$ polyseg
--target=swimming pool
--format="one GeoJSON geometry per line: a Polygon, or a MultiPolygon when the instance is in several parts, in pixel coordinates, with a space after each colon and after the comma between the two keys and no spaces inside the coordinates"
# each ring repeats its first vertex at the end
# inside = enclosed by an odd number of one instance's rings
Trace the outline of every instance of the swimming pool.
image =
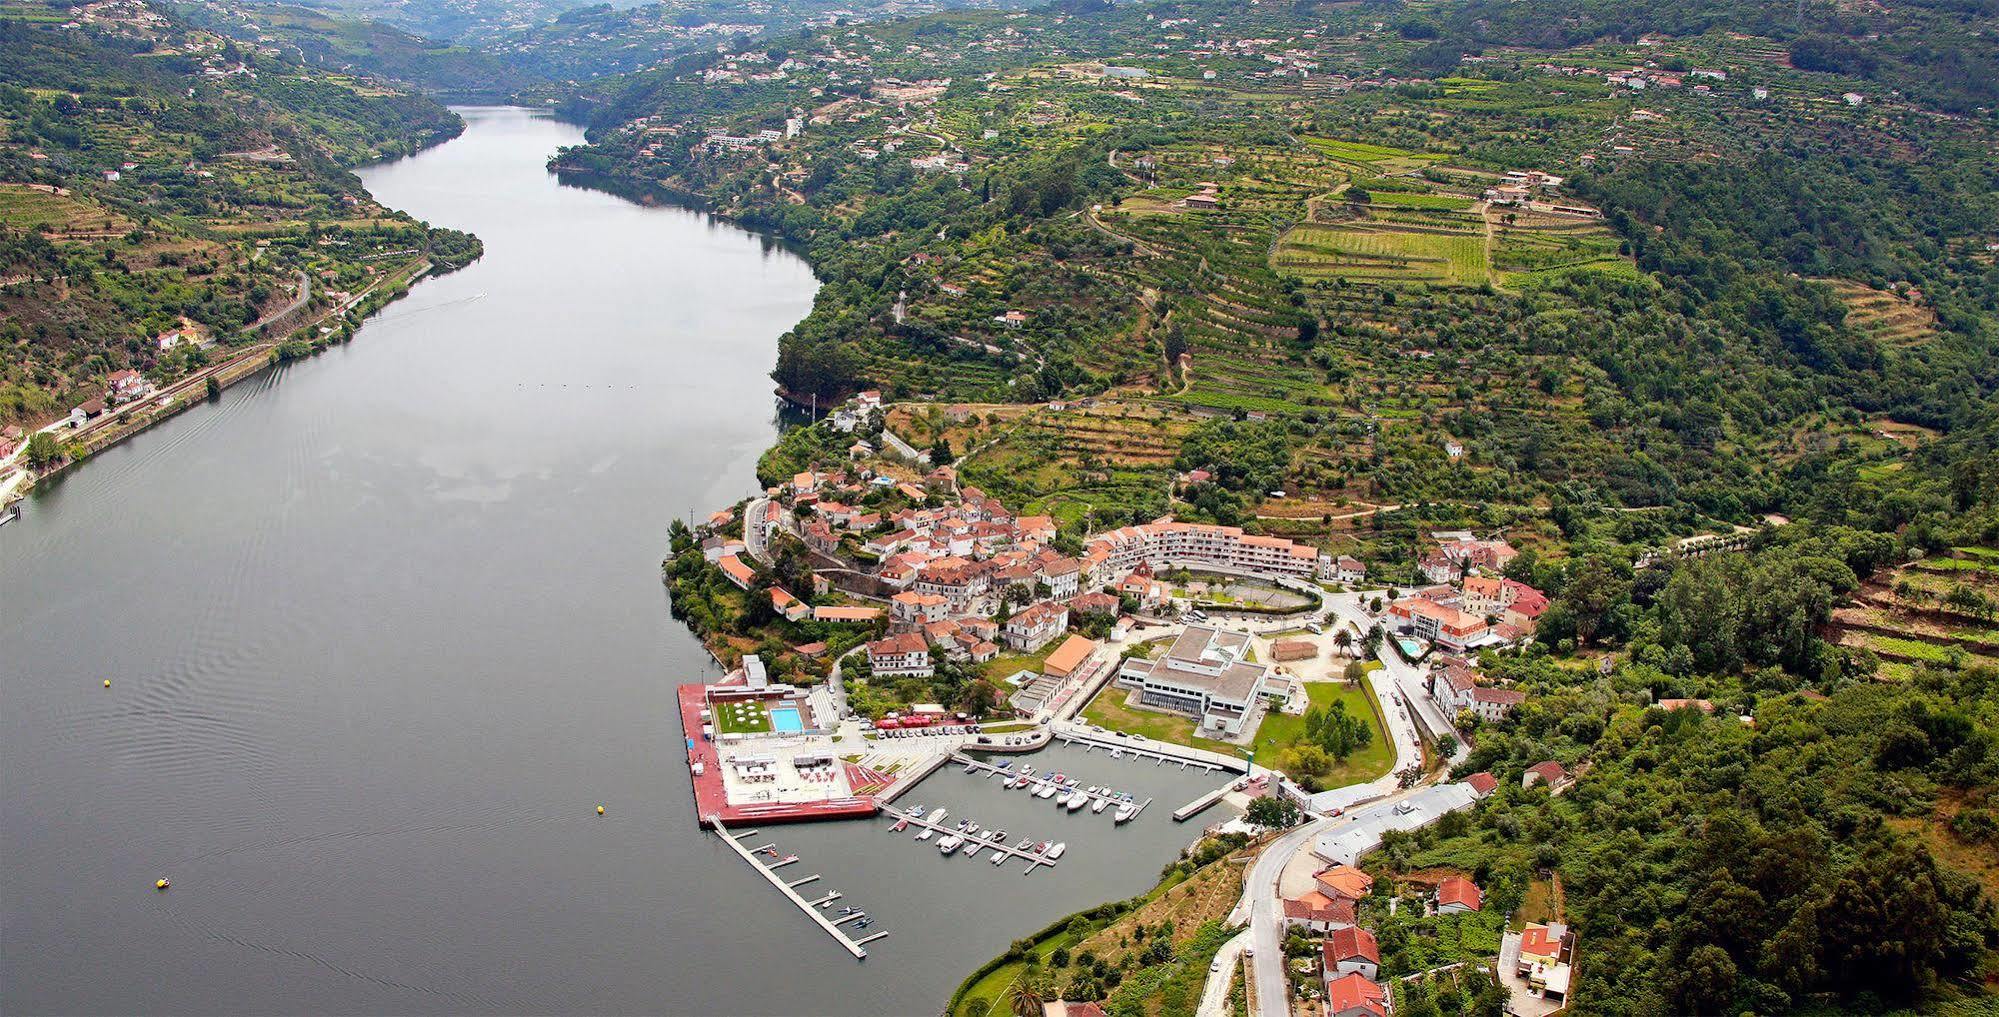
{"type": "Polygon", "coordinates": [[[1405,656],[1412,660],[1420,657],[1424,649],[1423,644],[1416,640],[1405,637],[1397,637],[1397,641],[1405,656]]]}
{"type": "Polygon", "coordinates": [[[771,709],[770,714],[772,729],[778,732],[799,732],[804,730],[804,724],[800,710],[795,707],[785,706],[771,709]]]}

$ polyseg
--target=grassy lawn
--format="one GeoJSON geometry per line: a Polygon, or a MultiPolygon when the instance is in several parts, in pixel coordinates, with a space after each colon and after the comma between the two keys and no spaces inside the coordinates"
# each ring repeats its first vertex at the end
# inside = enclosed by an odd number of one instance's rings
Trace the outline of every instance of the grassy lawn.
{"type": "Polygon", "coordinates": [[[717,734],[762,733],[770,730],[770,721],[767,708],[760,702],[726,705],[712,704],[717,734]]]}
{"type": "MultiPolygon", "coordinates": [[[[1385,730],[1370,687],[1364,684],[1357,688],[1340,683],[1315,682],[1305,684],[1312,706],[1328,708],[1336,701],[1345,703],[1348,713],[1368,719],[1374,735],[1369,745],[1351,755],[1322,778],[1322,786],[1333,787],[1372,780],[1388,772],[1394,766],[1395,752],[1393,744],[1385,730]]],[[[1298,742],[1304,735],[1304,717],[1273,712],[1266,715],[1253,742],[1257,759],[1267,765],[1275,765],[1283,751],[1298,742]]]]}
{"type": "MultiPolygon", "coordinates": [[[[985,675],[989,680],[997,684],[1007,677],[1024,669],[1039,675],[1046,658],[1067,639],[1063,636],[1052,640],[1038,651],[1028,654],[1002,654],[984,665],[985,675]]],[[[1008,689],[1012,686],[1001,686],[1008,689]]]]}
{"type": "Polygon", "coordinates": [[[1130,690],[1113,687],[1107,687],[1092,700],[1081,716],[1085,722],[1164,742],[1227,752],[1228,746],[1210,740],[1195,738],[1195,721],[1182,715],[1130,708],[1124,704],[1130,690]]]}

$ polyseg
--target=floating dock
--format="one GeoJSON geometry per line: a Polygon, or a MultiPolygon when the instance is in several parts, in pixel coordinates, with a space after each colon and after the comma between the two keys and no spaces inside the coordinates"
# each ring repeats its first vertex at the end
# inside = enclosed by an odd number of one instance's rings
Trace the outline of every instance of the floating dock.
{"type": "Polygon", "coordinates": [[[1065,745],[1080,745],[1088,752],[1100,747],[1120,752],[1124,755],[1153,760],[1157,766],[1170,761],[1180,765],[1182,769],[1195,768],[1207,771],[1226,770],[1233,772],[1247,772],[1248,763],[1238,761],[1234,766],[1190,757],[1120,740],[1110,740],[1069,732],[1056,733],[1055,738],[1065,745]]]}
{"type": "Polygon", "coordinates": [[[1218,802],[1235,787],[1236,782],[1232,781],[1205,793],[1174,811],[1172,818],[1177,822],[1184,821],[1214,805],[1218,802]]]}
{"type": "MultiPolygon", "coordinates": [[[[740,843],[739,838],[757,834],[756,829],[734,834],[730,832],[718,816],[709,823],[724,842],[749,863],[802,911],[860,961],[868,955],[861,942],[870,942],[886,934],[886,930],[867,937],[862,941],[854,941],[832,920],[819,911],[816,905],[838,898],[839,894],[831,894],[816,901],[808,901],[740,843]]],[[[864,917],[863,911],[839,919],[841,923],[864,917]]]]}
{"type": "MultiPolygon", "coordinates": [[[[1002,770],[994,764],[959,753],[953,753],[949,761],[962,765],[965,773],[992,776],[1018,777],[1019,773],[1013,769],[1002,770]]],[[[1111,807],[1130,805],[1134,808],[1134,820],[1154,799],[1149,797],[1142,801],[1128,801],[1102,789],[1095,793],[1090,793],[1087,786],[1079,786],[1070,790],[1083,793],[1094,800],[1101,800],[1111,807]]],[[[1024,789],[1033,790],[1052,783],[1047,774],[1040,774],[1031,779],[1024,789]]],[[[1092,813],[1099,816],[1107,813],[1092,813]]]]}
{"type": "MultiPolygon", "coordinates": [[[[1052,868],[1058,861],[1032,851],[1022,850],[1012,845],[994,841],[985,841],[974,854],[985,856],[995,849],[1002,850],[1009,859],[1021,859],[1030,863],[1022,871],[1023,875],[1033,872],[1036,868],[1044,865],[1052,868]]],[[[883,811],[899,820],[908,820],[910,824],[919,828],[931,830],[943,836],[962,835],[962,831],[954,827],[932,822],[914,813],[906,812],[890,807],[884,807],[883,811]]]]}

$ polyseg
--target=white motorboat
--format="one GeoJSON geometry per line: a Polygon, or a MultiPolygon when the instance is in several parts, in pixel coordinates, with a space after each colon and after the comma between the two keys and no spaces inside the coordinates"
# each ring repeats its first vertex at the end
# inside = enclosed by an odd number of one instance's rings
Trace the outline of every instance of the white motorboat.
{"type": "Polygon", "coordinates": [[[996,850],[992,852],[991,859],[992,864],[997,866],[1003,863],[1007,857],[1007,853],[1003,850],[996,850]]]}
{"type": "Polygon", "coordinates": [[[1035,792],[1035,797],[1043,799],[1053,798],[1058,788],[1052,783],[1047,783],[1035,792]]]}
{"type": "Polygon", "coordinates": [[[918,841],[927,841],[933,836],[934,830],[929,827],[925,827],[915,835],[914,839],[918,841]]]}
{"type": "Polygon", "coordinates": [[[959,848],[964,842],[964,838],[956,833],[941,840],[938,845],[941,854],[948,856],[959,848]]]}
{"type": "Polygon", "coordinates": [[[1091,802],[1091,797],[1082,792],[1075,792],[1066,804],[1067,811],[1074,812],[1079,810],[1091,802]]]}
{"type": "Polygon", "coordinates": [[[1100,814],[1108,807],[1108,800],[1100,798],[1092,802],[1091,807],[1091,812],[1100,814]]]}
{"type": "Polygon", "coordinates": [[[1114,822],[1118,824],[1123,824],[1133,818],[1137,813],[1136,808],[1128,803],[1119,807],[1114,816],[1114,822]]]}
{"type": "Polygon", "coordinates": [[[1059,859],[1066,850],[1066,842],[1058,842],[1048,849],[1046,854],[1046,858],[1051,861],[1059,859]]]}

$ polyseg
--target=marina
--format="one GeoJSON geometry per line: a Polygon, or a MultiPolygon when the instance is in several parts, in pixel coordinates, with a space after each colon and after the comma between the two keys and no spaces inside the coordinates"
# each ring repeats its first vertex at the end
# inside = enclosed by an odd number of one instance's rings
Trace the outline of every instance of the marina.
{"type": "Polygon", "coordinates": [[[1107,786],[1082,786],[1078,777],[1075,784],[1058,784],[1051,774],[1025,774],[1011,764],[995,764],[960,753],[953,753],[949,761],[961,766],[964,773],[979,776],[1009,778],[1008,787],[1023,787],[1038,798],[1058,800],[1066,811],[1077,811],[1084,805],[1092,805],[1093,812],[1102,813],[1092,803],[1119,808],[1129,806],[1132,811],[1117,822],[1130,821],[1154,801],[1150,796],[1140,801],[1113,791],[1107,786]]]}
{"type": "MultiPolygon", "coordinates": [[[[1046,853],[1031,847],[1022,848],[1025,841],[1012,844],[999,840],[985,840],[978,844],[974,855],[990,851],[999,856],[999,862],[1017,859],[1028,863],[1021,873],[1025,875],[1042,866],[1054,867],[1066,844],[1058,843],[1050,846],[1046,853]]],[[[928,817],[886,806],[881,811],[898,819],[898,827],[904,824],[918,826],[923,830],[916,839],[927,840],[934,833],[945,838],[939,843],[962,845],[967,838],[964,832],[954,827],[944,825],[945,809],[934,810],[928,817]]]]}

